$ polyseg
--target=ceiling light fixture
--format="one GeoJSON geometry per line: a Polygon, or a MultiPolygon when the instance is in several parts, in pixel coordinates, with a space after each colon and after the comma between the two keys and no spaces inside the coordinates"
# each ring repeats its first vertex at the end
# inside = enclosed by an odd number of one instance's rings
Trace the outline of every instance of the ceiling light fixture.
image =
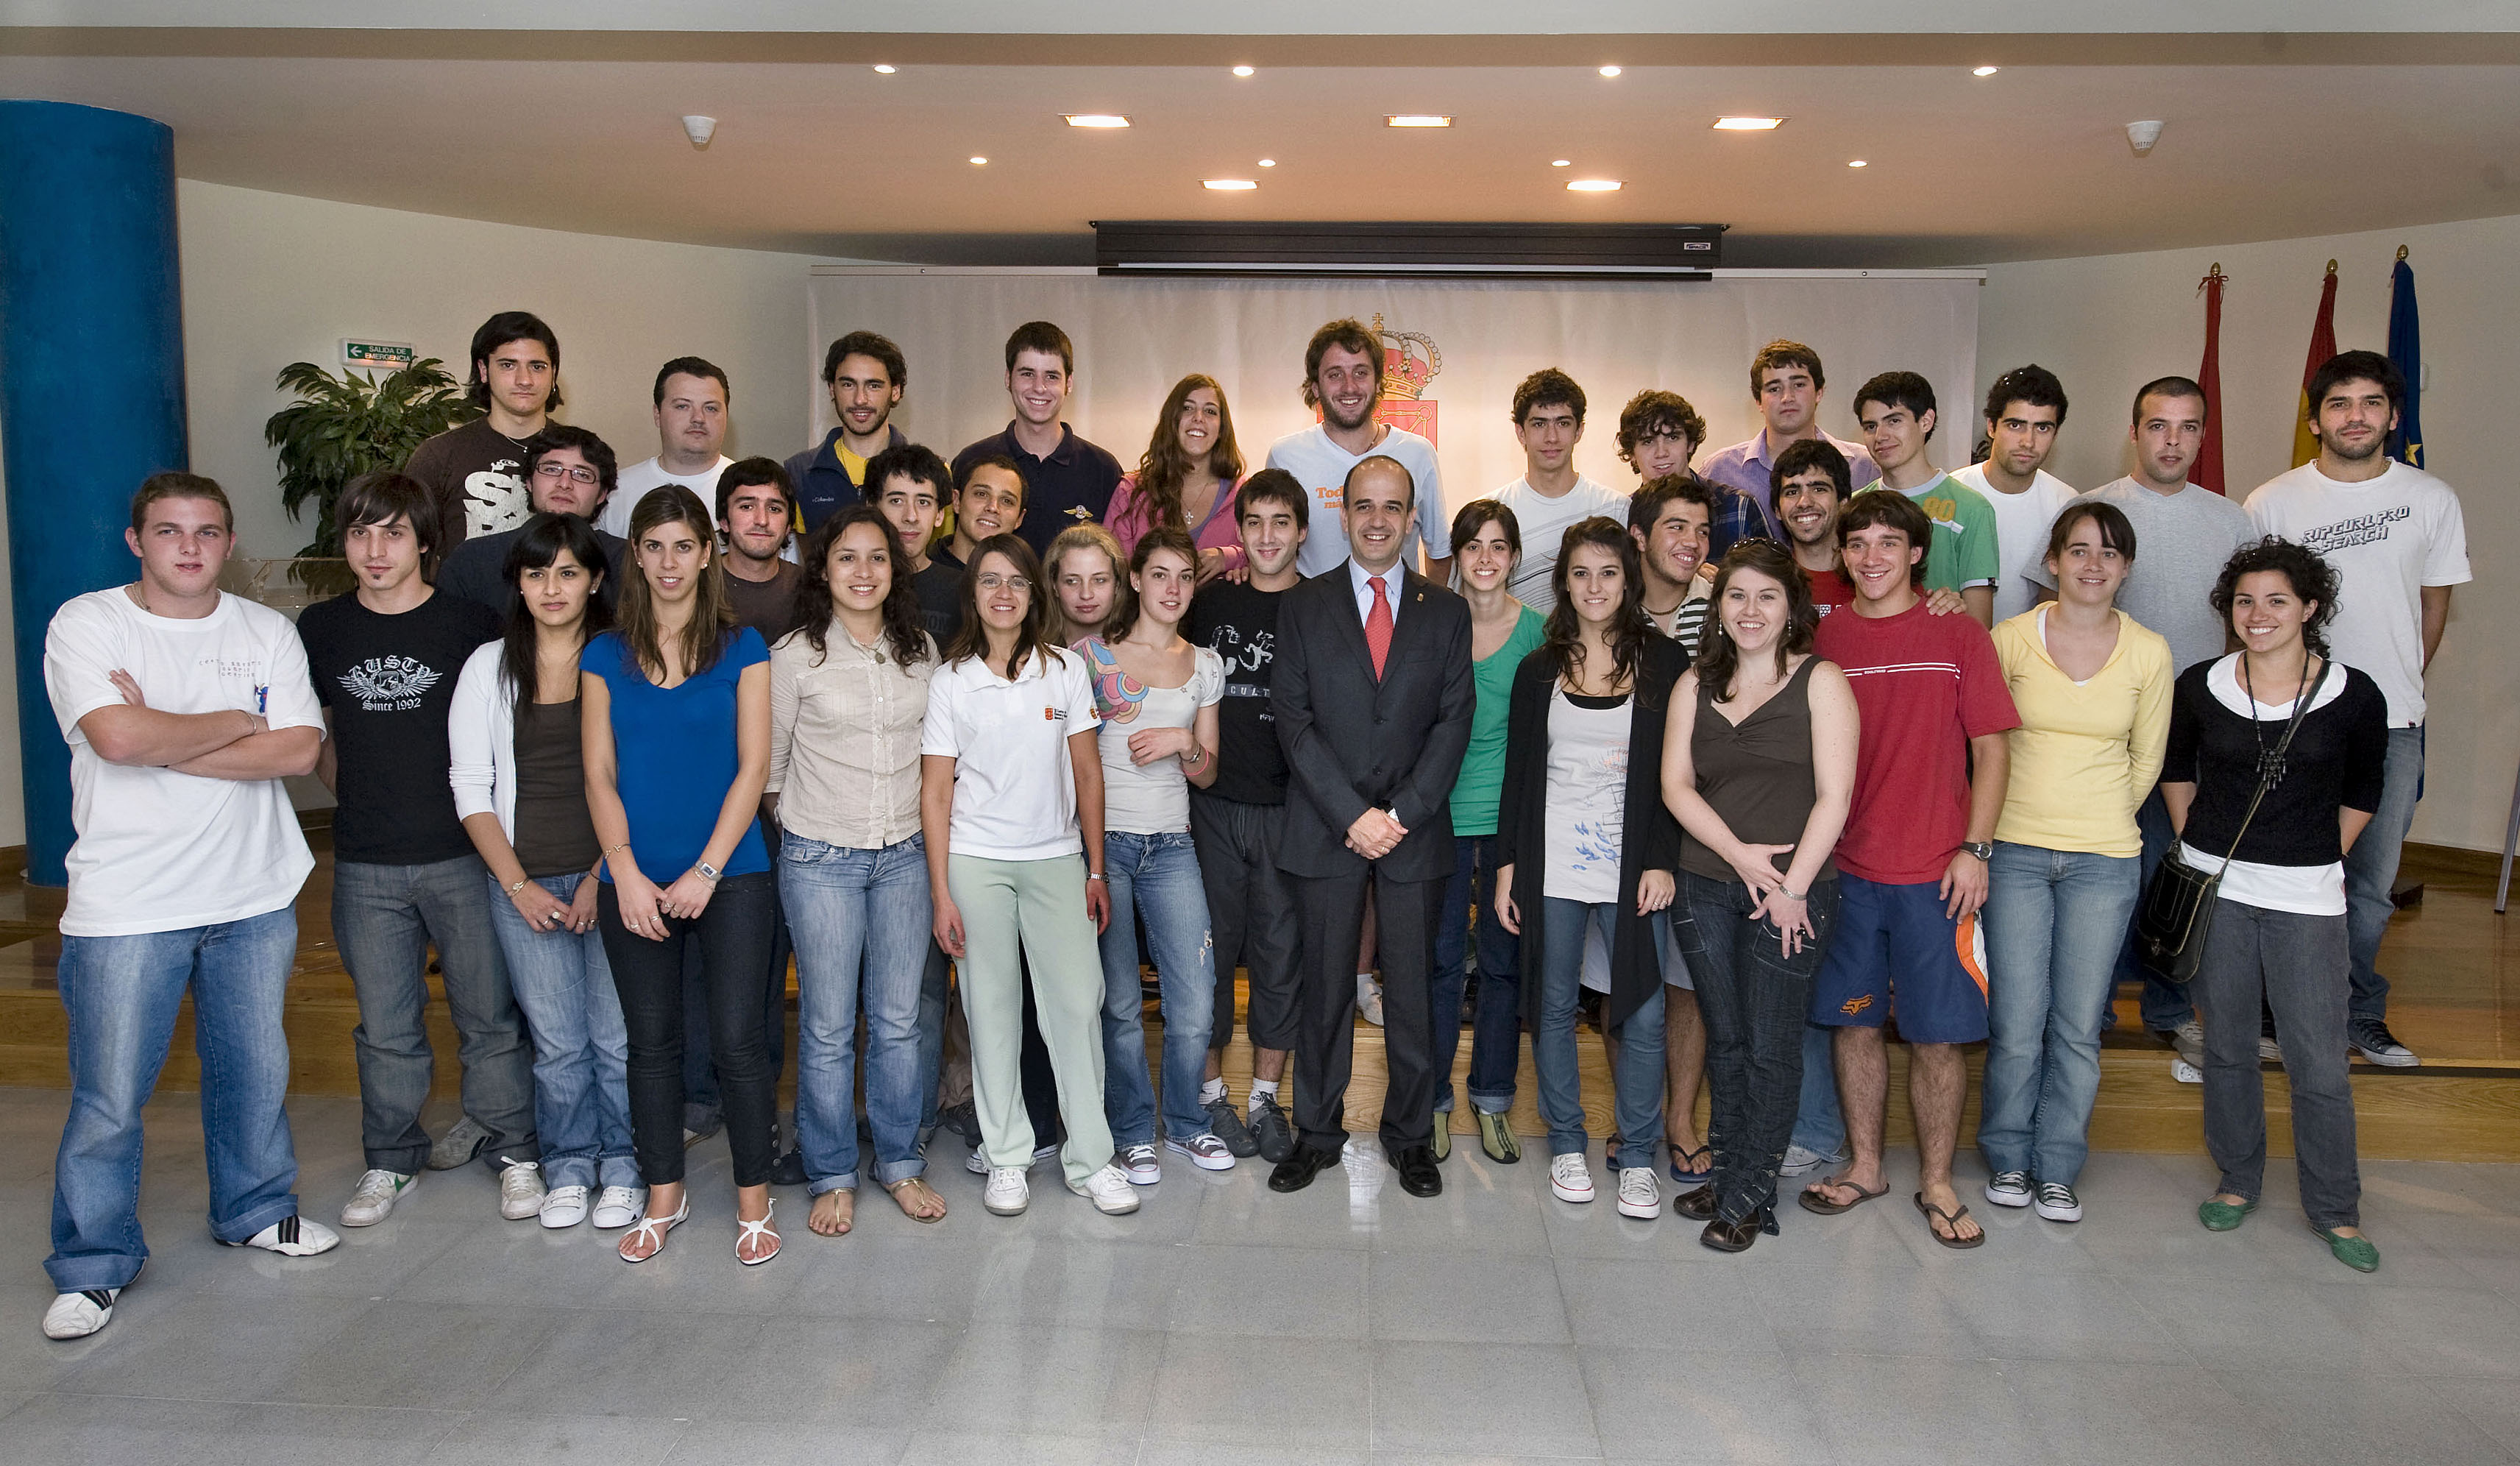
{"type": "Polygon", "coordinates": [[[1868,166],[1868,162],[1866,159],[1850,160],[1847,165],[1851,168],[1863,168],[1868,166]]]}
{"type": "Polygon", "coordinates": [[[1277,160],[1270,158],[1258,159],[1258,166],[1265,168],[1273,167],[1277,165],[1277,160]]]}
{"type": "Polygon", "coordinates": [[[989,160],[985,156],[975,156],[968,158],[968,163],[977,166],[985,166],[989,160]]]}
{"type": "Polygon", "coordinates": [[[1238,77],[1249,77],[1253,75],[1255,69],[1248,65],[1237,65],[1232,69],[1232,74],[1238,77]]]}
{"type": "Polygon", "coordinates": [[[1086,114],[1063,115],[1066,124],[1075,128],[1102,129],[1123,129],[1131,126],[1130,117],[1121,115],[1086,114]]]}
{"type": "Polygon", "coordinates": [[[1995,74],[2000,70],[1999,67],[1992,65],[1984,65],[1973,69],[1972,75],[1982,78],[1995,74]]]}
{"type": "Polygon", "coordinates": [[[1565,159],[1552,160],[1551,166],[1555,167],[1565,167],[1571,165],[1571,160],[1565,159]]]}
{"type": "Polygon", "coordinates": [[[1716,130],[1738,131],[1762,131],[1773,130],[1780,126],[1787,118],[1780,116],[1719,116],[1711,126],[1716,130]]]}
{"type": "Polygon", "coordinates": [[[872,69],[880,74],[894,74],[898,69],[891,64],[875,64],[872,69]]]}
{"type": "Polygon", "coordinates": [[[1385,119],[1387,126],[1397,128],[1447,128],[1452,125],[1453,117],[1443,115],[1388,115],[1385,119]]]}
{"type": "Polygon", "coordinates": [[[1255,190],[1258,186],[1255,181],[1246,179],[1218,178],[1202,180],[1202,185],[1206,190],[1224,192],[1238,192],[1255,190]]]}
{"type": "Polygon", "coordinates": [[[1616,65],[1605,65],[1598,68],[1598,74],[1606,78],[1613,78],[1619,76],[1622,72],[1622,69],[1616,65]]]}
{"type": "Polygon", "coordinates": [[[1583,178],[1571,180],[1566,186],[1567,191],[1595,193],[1618,192],[1622,187],[1622,182],[1614,179],[1583,178]]]}

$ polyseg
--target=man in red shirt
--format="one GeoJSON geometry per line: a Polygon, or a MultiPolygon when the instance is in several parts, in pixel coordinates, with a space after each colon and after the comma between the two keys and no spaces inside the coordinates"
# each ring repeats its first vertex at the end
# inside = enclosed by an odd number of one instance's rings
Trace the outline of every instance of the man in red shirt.
{"type": "Polygon", "coordinates": [[[1911,1052],[1910,1092],[1917,1135],[1921,1188],[1914,1199],[1939,1243],[1957,1249],[1976,1248],[1985,1236],[1952,1188],[1952,1165],[1967,1083],[1959,1046],[1987,1037],[1987,979],[1977,914],[1988,890],[1987,864],[2008,771],[2005,732],[2020,723],[1988,634],[1971,617],[1930,615],[1919,590],[1932,523],[1903,494],[1863,494],[1846,504],[1837,518],[1841,554],[1855,600],[1822,622],[1815,650],[1847,672],[1861,714],[1858,769],[1848,819],[1835,852],[1843,893],[1837,929],[1816,981],[1811,1021],[1835,1029],[1834,1063],[1853,1159],[1841,1175],[1807,1188],[1800,1204],[1822,1215],[1839,1214],[1886,1192],[1881,1159],[1888,1072],[1883,1023],[1894,1014],[1911,1052]]]}
{"type": "Polygon", "coordinates": [[[1789,548],[1809,582],[1816,607],[1823,618],[1854,600],[1852,587],[1839,569],[1838,514],[1851,495],[1851,468],[1845,456],[1824,437],[1792,442],[1779,454],[1772,471],[1771,496],[1789,548]]]}

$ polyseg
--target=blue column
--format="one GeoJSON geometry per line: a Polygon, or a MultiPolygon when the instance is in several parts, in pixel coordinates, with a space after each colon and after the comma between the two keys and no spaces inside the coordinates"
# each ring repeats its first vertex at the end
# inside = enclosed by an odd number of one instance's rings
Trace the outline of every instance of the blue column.
{"type": "Polygon", "coordinates": [[[66,885],[65,857],[72,839],[68,753],[46,695],[42,664],[46,628],[57,608],[74,595],[134,579],[137,564],[124,542],[130,496],[148,473],[188,467],[172,133],[157,120],[89,107],[39,101],[0,101],[0,450],[4,450],[19,715],[30,884],[66,885]]]}

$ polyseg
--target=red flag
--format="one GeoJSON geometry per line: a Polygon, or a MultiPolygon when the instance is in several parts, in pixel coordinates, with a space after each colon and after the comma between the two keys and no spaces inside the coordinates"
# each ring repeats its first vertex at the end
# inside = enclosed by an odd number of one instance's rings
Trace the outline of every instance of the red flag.
{"type": "Polygon", "coordinates": [[[2291,463],[2296,467],[2313,460],[2318,454],[2318,443],[2310,422],[2311,403],[2309,394],[2311,379],[2322,365],[2338,353],[2332,325],[2338,279],[2336,259],[2329,259],[2322,288],[2321,297],[2316,315],[2304,371],[2302,389],[2294,424],[2291,463]]]}
{"type": "Polygon", "coordinates": [[[2222,411],[2219,367],[2219,342],[2224,289],[2227,281],[2217,261],[2199,285],[2206,298],[2205,333],[2203,358],[2196,378],[2205,394],[2206,413],[2202,446],[2188,474],[2189,481],[2218,493],[2225,492],[2221,429],[2222,411]]]}

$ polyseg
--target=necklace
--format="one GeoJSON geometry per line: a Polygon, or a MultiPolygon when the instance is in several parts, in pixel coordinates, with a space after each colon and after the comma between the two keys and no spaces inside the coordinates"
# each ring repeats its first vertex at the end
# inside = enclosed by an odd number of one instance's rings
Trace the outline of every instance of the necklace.
{"type": "MultiPolygon", "coordinates": [[[[2275,747],[2270,749],[2264,741],[2264,722],[2255,714],[2258,705],[2251,682],[2247,655],[2240,657],[2238,671],[2240,684],[2251,705],[2250,722],[2258,754],[2257,770],[2261,782],[2270,790],[2278,786],[2285,775],[2287,759],[2284,756],[2284,741],[2280,739],[2275,747]]],[[[2304,702],[2313,687],[2309,660],[2306,656],[2292,709],[2287,719],[2287,728],[2300,717],[2304,702]]]]}

